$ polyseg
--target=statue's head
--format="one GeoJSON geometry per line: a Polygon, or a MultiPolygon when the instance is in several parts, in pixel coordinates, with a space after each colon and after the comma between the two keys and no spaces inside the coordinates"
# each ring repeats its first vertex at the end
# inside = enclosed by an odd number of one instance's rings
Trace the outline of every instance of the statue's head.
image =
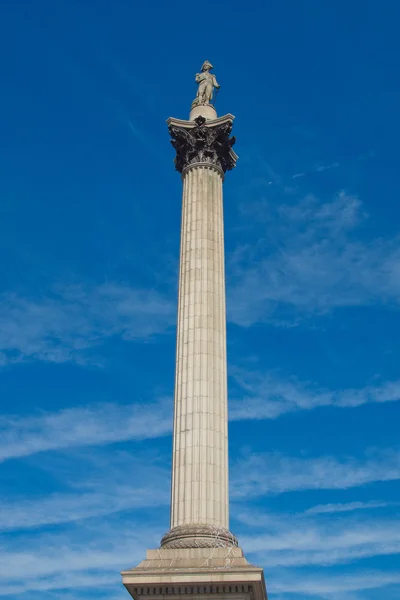
{"type": "Polygon", "coordinates": [[[201,68],[202,71],[208,71],[214,68],[213,67],[213,66],[207,59],[203,64],[201,68]]]}

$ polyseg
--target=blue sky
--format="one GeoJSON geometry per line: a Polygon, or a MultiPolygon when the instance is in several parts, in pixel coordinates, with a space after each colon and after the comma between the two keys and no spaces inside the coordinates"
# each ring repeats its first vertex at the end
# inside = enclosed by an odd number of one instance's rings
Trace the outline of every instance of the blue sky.
{"type": "Polygon", "coordinates": [[[122,600],[129,597],[121,585],[119,571],[139,563],[147,548],[157,547],[169,524],[169,484],[181,182],[175,171],[165,120],[170,116],[186,119],[195,91],[194,76],[205,59],[212,61],[221,87],[216,110],[234,113],[239,163],[225,182],[225,208],[230,420],[231,527],[251,561],[264,567],[271,600],[393,600],[400,595],[399,559],[400,542],[399,349],[400,262],[398,149],[400,92],[398,73],[400,7],[396,2],[352,1],[215,2],[207,6],[184,2],[8,0],[0,7],[0,39],[3,83],[0,98],[0,361],[1,435],[0,442],[1,530],[0,596],[6,600],[122,600]]]}

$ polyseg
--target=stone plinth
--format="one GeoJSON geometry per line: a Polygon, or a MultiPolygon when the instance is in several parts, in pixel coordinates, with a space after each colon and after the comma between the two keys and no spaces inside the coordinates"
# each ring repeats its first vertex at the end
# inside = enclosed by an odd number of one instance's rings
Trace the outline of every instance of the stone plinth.
{"type": "Polygon", "coordinates": [[[172,600],[199,600],[204,597],[214,600],[267,600],[267,593],[262,569],[249,564],[244,557],[241,549],[237,547],[224,548],[162,549],[148,551],[146,559],[135,568],[122,573],[124,586],[135,600],[165,600],[165,596],[172,600]]]}

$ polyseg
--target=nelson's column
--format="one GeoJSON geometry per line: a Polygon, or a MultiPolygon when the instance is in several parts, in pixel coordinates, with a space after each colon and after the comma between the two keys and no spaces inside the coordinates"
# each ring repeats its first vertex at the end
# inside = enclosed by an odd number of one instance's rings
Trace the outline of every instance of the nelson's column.
{"type": "Polygon", "coordinates": [[[204,596],[212,596],[216,600],[267,600],[263,570],[248,563],[235,537],[229,530],[227,411],[227,381],[224,246],[222,187],[225,173],[235,167],[237,156],[232,148],[235,139],[230,137],[234,116],[229,114],[218,118],[212,102],[214,90],[219,88],[210,63],[206,61],[196,79],[198,90],[192,105],[189,120],[168,119],[169,130],[176,153],[175,167],[182,174],[183,188],[174,410],[171,515],[170,529],[162,538],[160,548],[147,551],[147,556],[137,567],[122,573],[123,584],[135,600],[165,600],[165,595],[174,600],[199,600],[204,596]]]}

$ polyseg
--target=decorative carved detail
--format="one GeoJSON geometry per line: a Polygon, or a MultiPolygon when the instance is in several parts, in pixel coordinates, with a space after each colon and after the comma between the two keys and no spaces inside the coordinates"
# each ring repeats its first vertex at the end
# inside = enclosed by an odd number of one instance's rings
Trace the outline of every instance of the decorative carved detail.
{"type": "Polygon", "coordinates": [[[189,525],[187,526],[177,526],[164,535],[161,541],[161,548],[213,548],[238,546],[238,542],[235,536],[225,528],[209,525],[189,525]]]}
{"type": "MultiPolygon", "coordinates": [[[[192,595],[208,594],[206,595],[241,593],[251,594],[253,591],[253,585],[237,583],[229,585],[225,584],[212,583],[197,585],[172,585],[165,585],[161,586],[157,585],[134,587],[129,586],[129,591],[133,597],[148,595],[154,596],[177,595],[182,596],[187,595],[194,596],[192,595]]],[[[144,570],[136,566],[136,571],[144,570]]]]}
{"type": "Polygon", "coordinates": [[[175,165],[177,170],[181,172],[188,166],[197,163],[207,163],[221,168],[224,173],[234,168],[236,160],[232,148],[235,142],[235,137],[229,137],[232,129],[232,123],[230,122],[212,126],[205,126],[206,119],[202,116],[200,116],[195,119],[196,126],[190,129],[185,127],[170,125],[169,131],[172,138],[171,142],[176,151],[175,165]]]}

